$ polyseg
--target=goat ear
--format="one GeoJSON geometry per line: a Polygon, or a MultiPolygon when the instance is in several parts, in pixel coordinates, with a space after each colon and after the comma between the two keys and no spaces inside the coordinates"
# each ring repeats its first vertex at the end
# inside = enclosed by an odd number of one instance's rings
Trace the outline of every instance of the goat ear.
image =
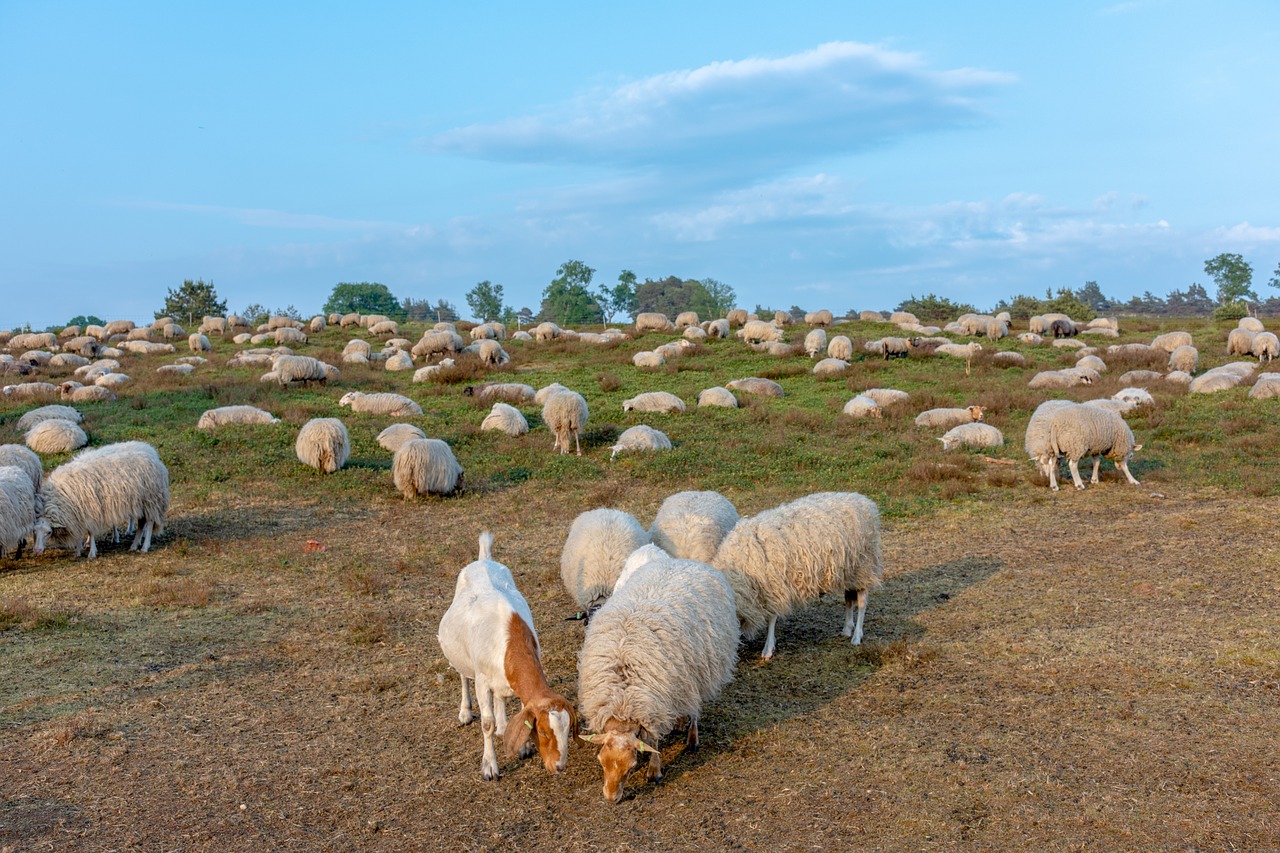
{"type": "Polygon", "coordinates": [[[509,721],[504,734],[504,747],[509,757],[516,754],[533,732],[534,725],[533,721],[534,717],[533,713],[528,707],[524,707],[516,716],[509,721]]]}

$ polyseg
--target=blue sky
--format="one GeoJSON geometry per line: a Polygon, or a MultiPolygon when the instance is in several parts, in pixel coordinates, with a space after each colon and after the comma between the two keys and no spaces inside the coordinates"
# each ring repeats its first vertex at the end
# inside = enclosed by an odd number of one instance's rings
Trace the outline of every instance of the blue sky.
{"type": "Polygon", "coordinates": [[[252,303],[317,312],[338,281],[380,281],[399,297],[451,300],[467,313],[463,294],[483,278],[503,285],[507,303],[534,308],[562,261],[580,259],[606,284],[627,268],[644,277],[715,278],[733,285],[743,307],[890,308],[911,294],[935,293],[986,308],[1006,296],[1097,281],[1108,295],[1163,294],[1205,279],[1203,261],[1221,252],[1240,252],[1253,266],[1260,294],[1280,261],[1280,5],[1272,2],[854,3],[455,4],[32,2],[0,2],[0,189],[0,326],[58,324],[79,313],[141,320],[187,277],[212,280],[233,311],[252,303]]]}

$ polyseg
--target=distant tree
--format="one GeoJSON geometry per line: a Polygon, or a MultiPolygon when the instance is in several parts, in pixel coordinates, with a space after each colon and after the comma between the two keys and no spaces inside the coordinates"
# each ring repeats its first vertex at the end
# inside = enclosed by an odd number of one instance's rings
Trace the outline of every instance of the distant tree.
{"type": "Polygon", "coordinates": [[[1096,281],[1089,280],[1076,293],[1077,298],[1096,312],[1105,312],[1113,309],[1115,302],[1104,295],[1096,281]]]}
{"type": "Polygon", "coordinates": [[[648,279],[636,288],[636,311],[641,312],[658,312],[672,317],[684,311],[693,311],[699,314],[699,318],[719,317],[715,303],[702,282],[695,280],[682,280],[674,275],[661,280],[648,279]]]}
{"type": "Polygon", "coordinates": [[[335,286],[323,308],[324,313],[338,313],[379,314],[399,318],[404,316],[400,304],[386,286],[380,283],[362,282],[358,283],[340,283],[335,286]]]}
{"type": "Polygon", "coordinates": [[[709,318],[724,318],[728,312],[734,308],[736,301],[736,294],[734,288],[727,284],[713,278],[705,278],[700,282],[705,290],[709,301],[707,314],[709,318]]]}
{"type": "Polygon", "coordinates": [[[1159,315],[1168,311],[1167,303],[1147,290],[1140,296],[1133,296],[1123,307],[1124,313],[1147,315],[1159,315]]]}
{"type": "Polygon", "coordinates": [[[251,327],[260,325],[268,321],[270,314],[266,307],[258,303],[252,303],[239,312],[239,316],[243,317],[251,327]]]}
{"type": "Polygon", "coordinates": [[[412,321],[428,321],[435,322],[435,311],[431,302],[426,299],[414,299],[407,297],[402,301],[400,309],[405,319],[412,321]]]}
{"type": "Polygon", "coordinates": [[[1018,294],[1008,301],[1001,299],[992,310],[996,313],[1007,311],[1013,320],[1026,320],[1031,316],[1041,314],[1045,310],[1043,301],[1035,297],[1023,294],[1018,294]]]}
{"type": "Polygon", "coordinates": [[[631,270],[623,270],[619,275],[617,283],[610,287],[602,286],[593,294],[602,311],[603,319],[606,324],[611,323],[616,315],[634,316],[636,312],[636,275],[631,270]]]}
{"type": "Polygon", "coordinates": [[[791,317],[793,322],[802,322],[805,315],[807,313],[805,309],[798,305],[793,304],[788,312],[791,317]]]}
{"type": "Polygon", "coordinates": [[[271,317],[283,316],[299,322],[304,320],[302,313],[294,305],[290,304],[284,308],[278,308],[271,312],[271,317]]]}
{"type": "Polygon", "coordinates": [[[1280,288],[1280,263],[1278,263],[1276,269],[1268,283],[1270,287],[1280,288]]]}
{"type": "Polygon", "coordinates": [[[543,299],[539,314],[542,319],[571,326],[598,323],[601,319],[601,310],[588,288],[595,270],[578,260],[570,260],[561,265],[556,276],[543,292],[543,299]]]}
{"type": "Polygon", "coordinates": [[[435,322],[456,322],[461,318],[457,308],[454,304],[443,299],[439,299],[433,307],[432,312],[435,322]]]}
{"type": "Polygon", "coordinates": [[[79,326],[82,328],[88,325],[104,325],[105,321],[95,315],[78,315],[67,322],[65,326],[79,326]]]}
{"type": "Polygon", "coordinates": [[[178,290],[169,289],[165,301],[163,309],[154,313],[156,319],[168,316],[185,322],[189,325],[195,324],[204,316],[222,316],[227,313],[226,300],[219,300],[212,281],[205,283],[202,278],[194,281],[187,279],[178,290]]]}
{"type": "Polygon", "coordinates": [[[1203,286],[1197,283],[1193,283],[1184,291],[1178,290],[1170,291],[1165,300],[1164,309],[1166,313],[1176,315],[1208,315],[1213,309],[1215,305],[1203,286]]]}
{"type": "Polygon", "coordinates": [[[1252,267],[1237,253],[1222,253],[1205,262],[1204,267],[1205,273],[1213,278],[1218,287],[1217,298],[1220,305],[1243,300],[1247,298],[1257,302],[1258,297],[1252,288],[1252,267]]]}
{"type": "Polygon", "coordinates": [[[1056,295],[1046,301],[1045,311],[1056,313],[1063,313],[1076,320],[1090,320],[1097,316],[1096,311],[1089,305],[1084,302],[1069,288],[1060,288],[1056,295]]]}
{"type": "Polygon", "coordinates": [[[946,298],[930,293],[918,298],[913,295],[899,304],[894,310],[912,313],[922,320],[945,321],[953,320],[965,313],[978,313],[974,307],[966,303],[958,303],[946,298]]]}
{"type": "Polygon", "coordinates": [[[522,307],[516,315],[517,327],[532,325],[535,320],[534,314],[530,308],[526,307],[522,307]]]}
{"type": "Polygon", "coordinates": [[[480,322],[485,322],[498,319],[503,311],[503,288],[501,284],[494,285],[487,279],[476,284],[465,296],[468,305],[473,316],[480,322]]]}

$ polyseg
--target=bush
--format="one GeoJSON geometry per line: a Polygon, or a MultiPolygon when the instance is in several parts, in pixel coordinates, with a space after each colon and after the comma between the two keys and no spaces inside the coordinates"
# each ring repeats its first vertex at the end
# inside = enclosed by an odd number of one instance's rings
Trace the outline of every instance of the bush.
{"type": "Polygon", "coordinates": [[[1225,303],[1215,308],[1212,315],[1215,320],[1222,321],[1237,321],[1242,318],[1248,316],[1248,309],[1247,304],[1242,301],[1234,301],[1225,303]]]}

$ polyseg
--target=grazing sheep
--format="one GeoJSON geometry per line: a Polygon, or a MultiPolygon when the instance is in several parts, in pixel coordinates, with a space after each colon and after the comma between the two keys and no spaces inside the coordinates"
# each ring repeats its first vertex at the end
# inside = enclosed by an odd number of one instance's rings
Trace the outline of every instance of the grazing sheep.
{"type": "Polygon", "coordinates": [[[414,370],[414,363],[411,356],[407,353],[397,350],[384,361],[384,370],[396,372],[410,370],[414,370]]]}
{"type": "Polygon", "coordinates": [[[643,393],[623,402],[623,412],[635,411],[640,412],[675,413],[683,413],[687,409],[682,399],[668,392],[657,391],[643,393]]]}
{"type": "Polygon", "coordinates": [[[233,405],[206,410],[200,417],[197,424],[197,429],[205,430],[218,428],[223,426],[245,424],[251,425],[272,424],[279,423],[281,419],[274,417],[271,413],[250,405],[233,405]]]}
{"type": "Polygon", "coordinates": [[[1242,317],[1238,322],[1238,328],[1246,329],[1255,333],[1260,333],[1266,330],[1261,321],[1255,317],[1242,317]]]}
{"type": "Polygon", "coordinates": [[[575,441],[576,455],[581,456],[580,434],[589,419],[589,412],[585,399],[576,392],[566,389],[549,396],[543,406],[542,413],[543,422],[552,430],[555,437],[554,450],[558,450],[562,455],[568,453],[568,440],[571,435],[575,441]]]}
{"type": "Polygon", "coordinates": [[[698,396],[697,406],[702,407],[713,407],[738,408],[737,398],[727,389],[719,386],[715,386],[701,391],[698,396]]]}
{"type": "Polygon", "coordinates": [[[535,327],[533,332],[535,340],[540,343],[546,343],[561,337],[564,333],[563,329],[553,322],[544,322],[535,327]]]}
{"type": "Polygon", "coordinates": [[[1076,368],[1086,368],[1100,374],[1106,372],[1108,368],[1104,361],[1095,355],[1085,355],[1078,359],[1076,363],[1076,368]]]}
{"type": "Polygon", "coordinates": [[[667,360],[678,359],[694,349],[695,345],[690,341],[684,339],[666,343],[655,347],[653,352],[658,355],[667,360]]]}
{"type": "Polygon", "coordinates": [[[1261,362],[1274,360],[1280,356],[1280,340],[1275,333],[1267,332],[1261,332],[1255,336],[1251,349],[1251,354],[1261,362]]]}
{"type": "Polygon", "coordinates": [[[422,337],[411,349],[412,356],[429,359],[438,355],[448,355],[459,352],[464,348],[464,343],[460,335],[453,331],[433,329],[424,332],[422,337]]]}
{"type": "Polygon", "coordinates": [[[1024,367],[1028,366],[1028,361],[1021,353],[1013,351],[1000,351],[993,353],[992,358],[993,363],[1005,367],[1024,367]]]}
{"type": "Polygon", "coordinates": [[[686,311],[678,314],[675,321],[675,326],[677,330],[681,330],[687,327],[693,326],[697,326],[699,322],[699,318],[697,313],[692,311],[686,311]]]}
{"type": "Polygon", "coordinates": [[[783,397],[785,393],[781,385],[771,380],[759,377],[750,377],[731,381],[726,385],[730,389],[759,396],[779,398],[783,397]]]}
{"type": "Polygon", "coordinates": [[[924,411],[917,415],[915,419],[915,425],[921,427],[947,430],[953,427],[966,423],[982,421],[984,416],[983,407],[974,405],[964,408],[937,408],[924,411]]]}
{"type": "Polygon", "coordinates": [[[650,542],[649,534],[632,515],[620,510],[602,508],[580,513],[570,525],[562,551],[560,563],[561,579],[569,595],[584,612],[582,616],[589,616],[611,593],[628,556],[638,548],[650,542]]]}
{"type": "Polygon", "coordinates": [[[689,326],[684,328],[682,334],[685,339],[696,343],[706,339],[708,334],[702,329],[696,326],[689,326]]]}
{"type": "Polygon", "coordinates": [[[646,425],[641,424],[627,429],[619,437],[616,444],[611,447],[611,460],[620,452],[627,451],[656,450],[668,450],[672,448],[672,444],[669,438],[662,432],[646,425]]]}
{"type": "Polygon", "coordinates": [[[499,342],[495,340],[481,339],[463,348],[463,352],[471,352],[477,355],[483,365],[490,366],[498,366],[506,364],[510,361],[510,356],[505,351],[499,342]]]}
{"type": "Polygon", "coordinates": [[[1078,328],[1070,319],[1053,319],[1049,324],[1048,330],[1055,339],[1073,337],[1078,334],[1078,328]]]}
{"type": "Polygon", "coordinates": [[[500,402],[505,402],[512,405],[534,405],[537,401],[536,391],[532,386],[520,383],[491,383],[479,386],[467,386],[463,391],[464,396],[472,396],[483,403],[500,402]]]}
{"type": "Polygon", "coordinates": [[[724,538],[741,518],[733,503],[716,491],[684,491],[669,496],[661,505],[649,530],[651,542],[672,557],[710,563],[724,538]]]}
{"type": "Polygon", "coordinates": [[[43,503],[34,530],[33,554],[40,555],[47,546],[73,549],[76,556],[80,556],[87,541],[89,560],[97,556],[96,538],[120,529],[135,529],[135,536],[129,550],[149,551],[153,535],[162,533],[170,501],[169,473],[152,445],[137,441],[129,441],[83,451],[50,473],[43,484],[37,501],[43,503]]]}
{"type": "Polygon", "coordinates": [[[28,473],[21,468],[9,465],[0,465],[0,558],[9,553],[19,557],[22,545],[32,534],[37,518],[37,487],[32,481],[28,473]]]}
{"type": "Polygon", "coordinates": [[[393,483],[407,501],[422,495],[449,495],[462,489],[464,484],[464,472],[447,443],[439,439],[426,438],[407,440],[401,444],[394,454],[392,466],[393,483]]]}
{"type": "Polygon", "coordinates": [[[56,419],[64,420],[79,424],[83,419],[82,414],[72,407],[54,404],[40,407],[30,410],[19,419],[15,426],[18,432],[25,432],[38,423],[45,420],[56,419]]]}
{"type": "Polygon", "coordinates": [[[1256,333],[1240,327],[1230,330],[1227,340],[1227,355],[1252,356],[1253,344],[1256,333]]]}
{"type": "Polygon", "coordinates": [[[1078,465],[1080,459],[1090,456],[1096,456],[1091,482],[1097,484],[1102,456],[1111,459],[1132,485],[1140,484],[1128,470],[1128,459],[1142,446],[1135,444],[1132,432],[1119,414],[1099,408],[1085,405],[1074,405],[1051,411],[1045,425],[1049,456],[1046,468],[1052,490],[1058,491],[1056,475],[1058,455],[1067,457],[1074,484],[1079,491],[1085,488],[1079,474],[1078,465]]]}
{"type": "Polygon", "coordinates": [[[730,322],[726,319],[716,319],[708,322],[705,330],[708,337],[715,339],[726,339],[730,337],[731,331],[730,322]]]}
{"type": "Polygon", "coordinates": [[[838,335],[831,338],[827,346],[827,356],[834,358],[838,358],[847,361],[852,360],[853,348],[851,340],[846,336],[842,335],[838,335]]]}
{"type": "Polygon", "coordinates": [[[839,376],[845,372],[849,366],[849,362],[844,360],[833,358],[825,358],[817,363],[814,367],[812,372],[814,376],[823,377],[839,376]]]}
{"type": "Polygon", "coordinates": [[[339,406],[349,406],[353,412],[386,415],[397,417],[424,414],[419,404],[406,396],[390,392],[370,393],[352,391],[345,394],[339,401],[339,406]]]}
{"type": "Polygon", "coordinates": [[[1049,400],[1040,404],[1032,414],[1027,427],[1024,442],[1024,448],[1029,457],[1048,480],[1051,475],[1049,469],[1057,467],[1057,457],[1051,448],[1049,437],[1049,428],[1052,413],[1080,404],[1067,400],[1049,400]]]}
{"type": "Polygon", "coordinates": [[[984,423],[968,423],[954,427],[949,430],[938,440],[942,442],[944,451],[949,451],[961,447],[965,447],[977,449],[987,449],[1003,446],[1004,438],[999,429],[984,423]]]}
{"type": "Polygon", "coordinates": [[[307,335],[298,329],[293,327],[282,327],[274,330],[272,337],[275,343],[280,345],[287,344],[307,343],[307,335]]]}
{"type": "Polygon", "coordinates": [[[61,393],[62,399],[72,402],[104,402],[117,400],[117,396],[108,388],[97,386],[83,386],[65,389],[61,393]]]}
{"type": "Polygon", "coordinates": [[[1198,363],[1198,351],[1194,346],[1183,345],[1174,349],[1169,357],[1168,366],[1171,370],[1193,373],[1198,363]]]}
{"type": "Polygon", "coordinates": [[[880,584],[882,573],[880,517],[876,503],[857,493],[826,492],[813,494],[739,521],[720,546],[711,564],[726,575],[737,599],[738,616],[745,637],[752,638],[768,625],[767,637],[761,655],[766,660],[774,654],[776,620],[824,593],[845,591],[846,617],[842,635],[852,637],[852,644],[861,644],[868,591],[880,584]]]}
{"type": "Polygon", "coordinates": [[[581,713],[593,733],[583,738],[600,747],[598,760],[604,770],[603,797],[614,804],[623,798],[625,778],[637,762],[637,751],[650,753],[646,776],[654,782],[662,777],[659,743],[682,720],[687,720],[686,748],[697,748],[699,715],[703,704],[714,699],[732,678],[737,656],[738,635],[734,594],[724,576],[702,563],[669,557],[652,560],[637,568],[625,584],[597,612],[587,628],[579,658],[579,701],[581,713]]]}
{"type": "Polygon", "coordinates": [[[886,322],[885,318],[881,312],[870,310],[864,310],[859,312],[859,320],[865,322],[872,322],[881,323],[886,322]]]}
{"type": "Polygon", "coordinates": [[[74,422],[57,418],[41,421],[30,428],[25,434],[25,443],[34,451],[41,454],[49,454],[70,452],[84,446],[88,439],[81,427],[74,422]]]}
{"type": "Polygon", "coordinates": [[[280,355],[273,360],[272,372],[276,374],[279,385],[283,388],[292,383],[311,383],[316,382],[327,383],[329,376],[329,371],[326,364],[319,360],[308,356],[286,355],[280,355]]]}
{"type": "Polygon", "coordinates": [[[481,423],[481,431],[499,431],[511,436],[519,436],[529,433],[529,426],[527,420],[519,410],[508,404],[497,401],[481,423]]]}
{"type": "Polygon", "coordinates": [[[395,453],[401,445],[410,440],[426,438],[425,433],[417,426],[406,423],[397,423],[387,427],[380,432],[376,439],[379,445],[390,452],[395,453]]]}
{"type": "Polygon", "coordinates": [[[676,329],[669,318],[664,314],[656,312],[641,312],[635,316],[635,326],[637,333],[654,332],[671,332],[676,329]]]}
{"type": "Polygon", "coordinates": [[[340,419],[332,418],[314,418],[305,423],[300,430],[295,443],[295,450],[297,457],[302,463],[314,468],[324,474],[331,474],[341,469],[350,457],[350,444],[347,429],[340,419]]]}
{"type": "Polygon", "coordinates": [[[30,479],[34,488],[38,490],[43,481],[42,463],[39,457],[34,451],[22,445],[14,444],[0,444],[0,467],[7,466],[13,466],[22,470],[30,479]]]}
{"type": "Polygon", "coordinates": [[[308,324],[308,329],[311,333],[316,334],[324,331],[327,325],[326,319],[324,315],[315,315],[310,320],[308,324]]]}
{"type": "Polygon", "coordinates": [[[759,320],[749,320],[737,334],[746,343],[779,342],[783,341],[783,332],[776,325],[759,320]]]}
{"type": "Polygon", "coordinates": [[[809,325],[818,326],[829,326],[834,320],[834,316],[830,310],[824,309],[814,312],[806,313],[804,317],[804,322],[809,325]]]}
{"type": "Polygon", "coordinates": [[[537,390],[534,399],[534,403],[539,406],[545,405],[548,398],[552,395],[560,391],[569,390],[567,387],[557,382],[554,382],[537,390]]]}
{"type": "Polygon", "coordinates": [[[805,353],[811,358],[815,358],[828,347],[827,333],[823,328],[815,328],[806,335],[803,346],[805,353]]]}
{"type": "Polygon", "coordinates": [[[399,333],[398,324],[394,321],[389,319],[380,321],[369,326],[368,330],[370,334],[381,335],[388,335],[393,336],[399,333]]]}
{"type": "Polygon", "coordinates": [[[1171,333],[1162,334],[1153,339],[1150,345],[1151,349],[1161,350],[1167,353],[1171,353],[1180,346],[1189,346],[1195,344],[1190,334],[1184,331],[1169,332],[1171,333]]]}
{"type": "Polygon", "coordinates": [[[205,335],[198,333],[194,333],[189,336],[188,341],[189,349],[193,352],[203,352],[210,351],[212,347],[210,341],[205,335]]]}
{"type": "Polygon", "coordinates": [[[156,368],[156,373],[161,375],[180,376],[185,376],[194,372],[195,366],[188,364],[168,364],[156,368]]]}
{"type": "Polygon", "coordinates": [[[635,367],[643,369],[649,369],[658,368],[664,366],[666,362],[665,358],[661,355],[652,351],[643,351],[635,353],[632,357],[632,362],[635,367]]]}
{"type": "Polygon", "coordinates": [[[725,318],[732,327],[742,327],[748,322],[749,318],[748,312],[744,309],[737,308],[729,311],[725,318]]]}
{"type": "Polygon", "coordinates": [[[4,386],[1,392],[5,400],[12,402],[46,399],[58,396],[58,386],[45,382],[27,382],[22,384],[4,386]]]}
{"type": "MultiPolygon", "coordinates": [[[[933,354],[942,355],[965,360],[971,360],[983,349],[982,345],[976,342],[972,342],[965,344],[943,343],[933,348],[933,354]]],[[[916,346],[921,346],[916,342],[912,343],[916,346]]]]}
{"type": "Polygon", "coordinates": [[[843,408],[842,413],[848,416],[858,418],[870,417],[881,418],[883,414],[880,406],[873,398],[863,395],[858,395],[849,400],[843,408]]]}

